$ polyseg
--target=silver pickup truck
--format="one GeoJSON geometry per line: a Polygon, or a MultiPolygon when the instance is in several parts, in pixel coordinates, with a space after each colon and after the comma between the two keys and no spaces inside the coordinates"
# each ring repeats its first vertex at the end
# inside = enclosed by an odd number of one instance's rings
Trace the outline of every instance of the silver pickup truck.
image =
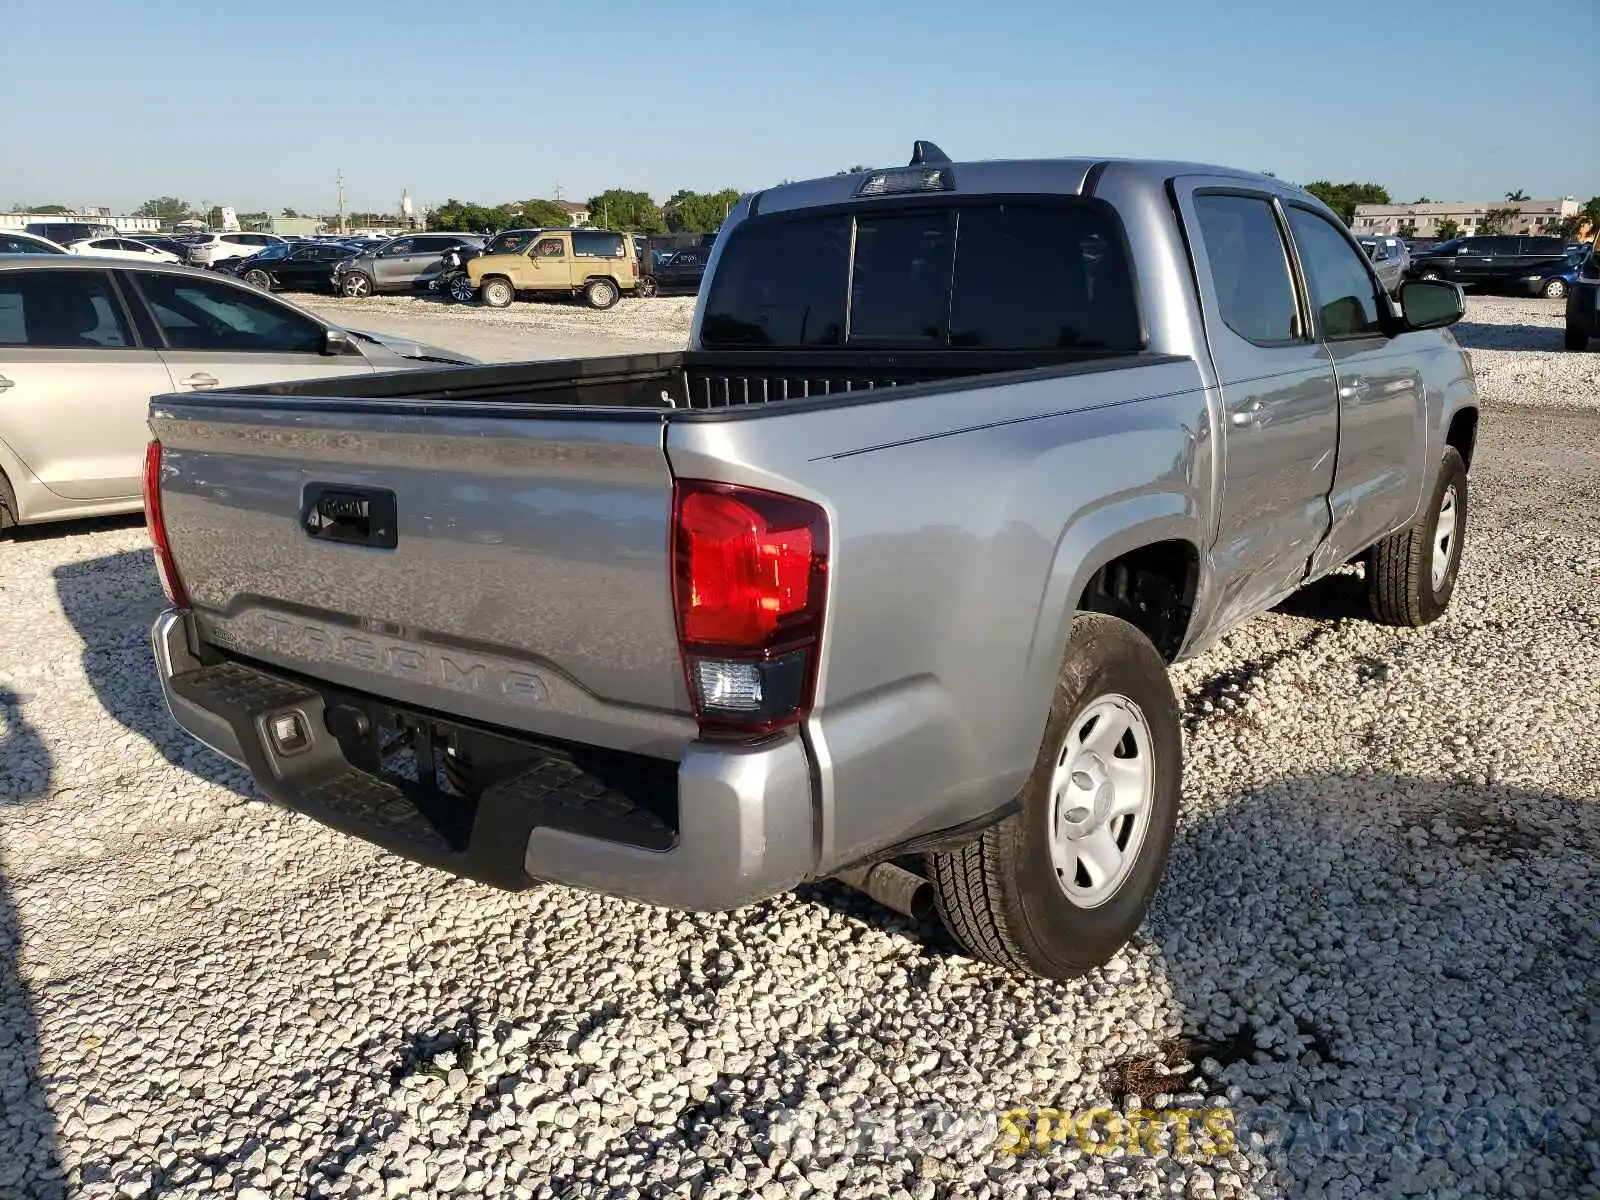
{"type": "Polygon", "coordinates": [[[1375,619],[1415,627],[1449,605],[1462,549],[1478,407],[1470,361],[1444,329],[1464,312],[1454,284],[1408,281],[1392,304],[1356,241],[1317,199],[1274,178],[1193,164],[1088,160],[954,162],[920,142],[910,166],[782,185],[742,199],[716,242],[686,353],[422,371],[155,398],[146,495],[157,559],[172,603],[152,637],[172,716],[198,739],[248,768],[272,799],[413,859],[510,889],[544,880],[697,911],[739,906],[832,875],[917,912],[927,897],[969,951],[1010,969],[1061,979],[1100,965],[1133,934],[1162,875],[1179,808],[1182,727],[1166,667],[1326,572],[1361,561],[1375,619]]]}

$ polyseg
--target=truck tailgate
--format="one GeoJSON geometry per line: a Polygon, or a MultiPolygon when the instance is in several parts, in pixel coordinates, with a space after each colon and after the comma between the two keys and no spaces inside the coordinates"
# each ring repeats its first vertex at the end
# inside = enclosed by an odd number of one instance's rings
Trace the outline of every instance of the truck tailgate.
{"type": "Polygon", "coordinates": [[[541,413],[534,406],[484,405],[445,415],[389,405],[164,397],[153,406],[151,427],[163,446],[162,492],[168,536],[203,639],[227,652],[419,707],[544,736],[675,758],[696,734],[675,635],[669,554],[672,487],[659,412],[541,413]]]}

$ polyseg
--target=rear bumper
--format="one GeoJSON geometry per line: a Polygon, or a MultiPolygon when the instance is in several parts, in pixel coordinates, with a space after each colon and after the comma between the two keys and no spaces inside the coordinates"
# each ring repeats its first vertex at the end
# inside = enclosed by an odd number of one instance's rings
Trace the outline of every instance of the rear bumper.
{"type": "Polygon", "coordinates": [[[736,907],[783,892],[814,871],[812,772],[802,739],[795,733],[756,745],[692,744],[678,763],[595,757],[582,748],[545,746],[385,704],[248,664],[204,661],[188,614],[172,610],[159,617],[152,631],[153,651],[169,710],[177,723],[194,737],[248,770],[269,798],[321,822],[419,862],[496,886],[516,890],[542,880],[685,910],[710,911],[736,907]],[[330,732],[329,711],[348,717],[353,707],[423,727],[430,763],[434,738],[459,737],[481,760],[504,764],[488,786],[467,793],[447,792],[378,772],[348,740],[330,732]],[[269,733],[269,718],[298,715],[307,744],[283,754],[269,733]]]}

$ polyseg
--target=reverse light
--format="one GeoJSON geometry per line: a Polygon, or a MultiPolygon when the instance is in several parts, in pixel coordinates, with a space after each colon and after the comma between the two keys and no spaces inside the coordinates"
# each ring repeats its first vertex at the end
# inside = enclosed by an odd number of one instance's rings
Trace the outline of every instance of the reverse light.
{"type": "Polygon", "coordinates": [[[674,596],[684,666],[697,718],[704,729],[763,733],[797,722],[807,716],[813,696],[821,636],[828,558],[828,526],[825,511],[811,502],[763,490],[697,480],[681,480],[675,487],[673,536],[674,596]]]}
{"type": "Polygon", "coordinates": [[[176,608],[189,608],[189,599],[175,564],[165,527],[160,492],[163,453],[160,440],[152,440],[148,445],[145,459],[143,479],[143,493],[146,521],[153,545],[158,575],[167,598],[176,608]]]}

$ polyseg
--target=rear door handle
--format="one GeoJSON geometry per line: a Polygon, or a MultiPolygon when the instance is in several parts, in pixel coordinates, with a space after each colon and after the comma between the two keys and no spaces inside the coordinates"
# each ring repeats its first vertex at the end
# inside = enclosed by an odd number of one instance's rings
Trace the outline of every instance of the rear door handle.
{"type": "Polygon", "coordinates": [[[195,373],[180,381],[183,386],[198,390],[215,387],[218,381],[215,377],[206,373],[195,373]]]}
{"type": "Polygon", "coordinates": [[[1260,418],[1263,406],[1259,399],[1255,399],[1230,414],[1230,423],[1236,427],[1246,427],[1256,423],[1260,418]]]}
{"type": "Polygon", "coordinates": [[[9,389],[14,386],[14,382],[4,376],[0,376],[0,391],[4,391],[9,389]]]}

